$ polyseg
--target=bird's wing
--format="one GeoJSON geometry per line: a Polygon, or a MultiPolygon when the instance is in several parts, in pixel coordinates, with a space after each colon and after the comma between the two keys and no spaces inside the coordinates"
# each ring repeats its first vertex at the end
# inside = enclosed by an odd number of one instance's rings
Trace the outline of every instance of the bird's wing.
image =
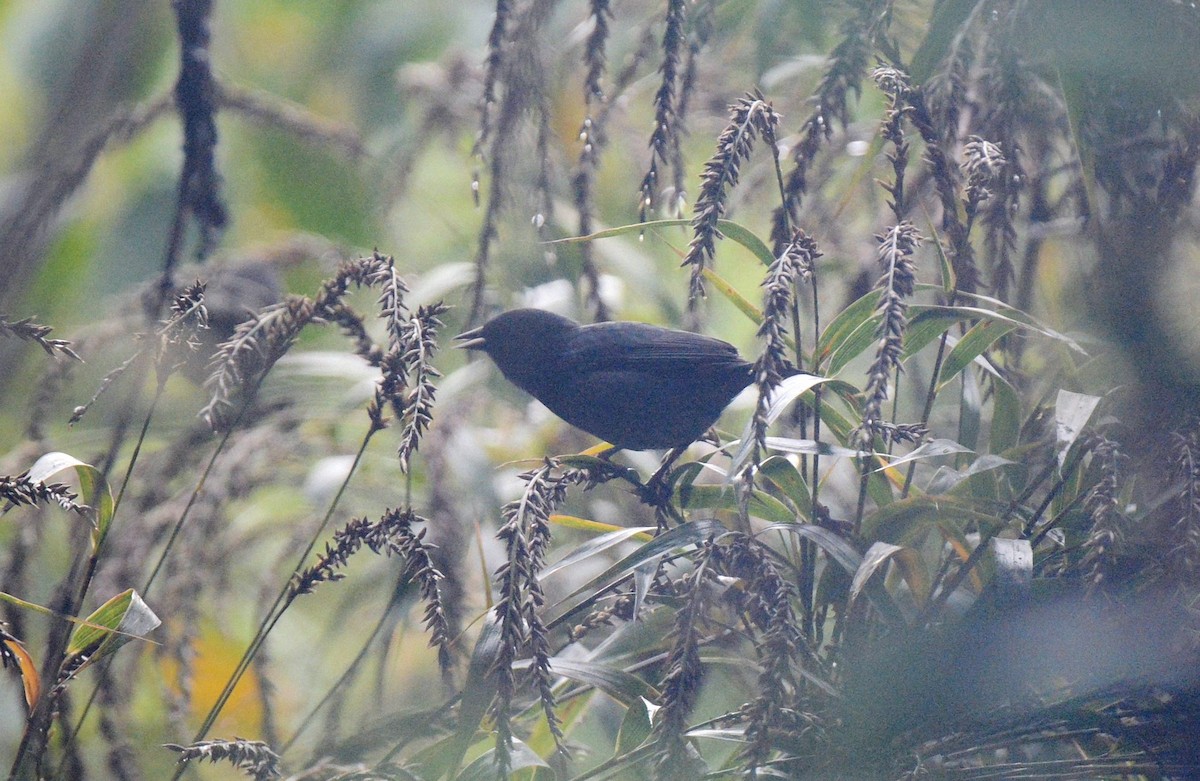
{"type": "Polygon", "coordinates": [[[622,371],[664,373],[689,372],[700,370],[719,370],[745,363],[732,345],[711,337],[636,323],[621,322],[596,324],[579,329],[563,353],[563,370],[574,372],[599,371],[622,371]]]}

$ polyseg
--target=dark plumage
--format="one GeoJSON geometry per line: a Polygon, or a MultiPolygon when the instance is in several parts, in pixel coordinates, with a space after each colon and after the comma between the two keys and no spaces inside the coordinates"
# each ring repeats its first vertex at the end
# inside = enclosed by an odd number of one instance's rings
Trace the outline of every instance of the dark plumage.
{"type": "Polygon", "coordinates": [[[634,450],[684,447],[702,436],[713,424],[730,401],[752,381],[752,365],[743,360],[732,345],[711,337],[634,322],[608,322],[582,326],[570,319],[538,309],[520,309],[503,313],[482,326],[460,335],[461,347],[485,351],[509,380],[539,400],[563,420],[617,447],[634,450]]]}

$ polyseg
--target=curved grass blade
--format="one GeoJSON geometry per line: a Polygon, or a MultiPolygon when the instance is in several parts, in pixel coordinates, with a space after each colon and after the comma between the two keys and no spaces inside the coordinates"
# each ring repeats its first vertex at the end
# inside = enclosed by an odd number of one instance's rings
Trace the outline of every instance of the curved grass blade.
{"type": "Polygon", "coordinates": [[[942,366],[937,391],[939,392],[972,362],[980,356],[999,339],[1019,327],[1015,323],[988,320],[974,324],[958,341],[947,356],[942,366]]]}
{"type": "MultiPolygon", "coordinates": [[[[626,528],[611,532],[581,545],[553,564],[546,567],[538,573],[538,579],[542,580],[555,572],[578,563],[633,538],[642,539],[649,541],[653,539],[650,535],[656,528],[655,526],[626,528]]],[[[551,521],[569,517],[556,515],[551,517],[551,521]]]]}
{"type": "Polygon", "coordinates": [[[110,489],[97,468],[63,452],[49,452],[40,457],[29,470],[29,477],[32,481],[45,483],[52,476],[67,469],[74,469],[80,482],[81,493],[94,511],[92,539],[92,553],[96,552],[108,532],[115,510],[115,502],[110,489]]]}
{"type": "Polygon", "coordinates": [[[84,623],[76,627],[68,644],[60,670],[59,679],[60,684],[98,660],[110,655],[133,638],[142,638],[162,623],[157,616],[133,589],[128,589],[107,601],[89,616],[84,623]]]}
{"type": "MultiPolygon", "coordinates": [[[[571,659],[559,656],[549,660],[552,673],[601,690],[626,706],[631,706],[645,698],[654,702],[659,696],[659,692],[655,687],[640,678],[619,668],[589,660],[571,659]]],[[[515,669],[526,669],[531,665],[528,659],[513,665],[515,669]]]]}
{"type": "Polygon", "coordinates": [[[849,600],[851,605],[867,586],[871,579],[890,561],[894,560],[901,569],[902,574],[919,606],[923,604],[929,593],[930,585],[928,575],[923,566],[918,552],[910,548],[877,541],[868,549],[859,568],[854,574],[850,590],[849,600]]]}
{"type": "MultiPolygon", "coordinates": [[[[774,524],[763,531],[785,531],[811,540],[829,556],[830,560],[834,562],[853,578],[862,566],[864,559],[846,540],[828,529],[810,524],[774,524]]],[[[884,620],[893,625],[902,625],[904,621],[899,607],[881,583],[869,580],[865,587],[869,598],[879,611],[884,620]]]]}
{"type": "MultiPolygon", "coordinates": [[[[692,219],[666,219],[623,225],[595,232],[584,236],[568,237],[546,242],[546,244],[558,244],[579,243],[632,234],[640,234],[648,229],[678,227],[688,228],[692,227],[692,219]]],[[[722,219],[717,222],[718,231],[725,237],[739,244],[748,250],[765,265],[770,266],[775,260],[769,247],[750,230],[731,220],[722,219]]]]}
{"type": "MultiPolygon", "coordinates": [[[[728,529],[716,519],[701,519],[685,523],[658,536],[651,542],[644,545],[570,593],[555,605],[560,606],[587,592],[601,593],[632,574],[640,566],[656,558],[667,554],[681,547],[700,543],[712,536],[724,533],[728,529]]],[[[594,600],[586,599],[546,623],[547,629],[552,629],[581,612],[590,608],[594,600]]]]}
{"type": "MultiPolygon", "coordinates": [[[[533,778],[544,776],[540,769],[545,769],[544,777],[551,780],[554,776],[549,764],[520,739],[513,737],[509,758],[510,772],[533,769],[533,778]]],[[[472,762],[456,777],[456,781],[496,781],[497,773],[494,754],[496,750],[491,748],[472,762]]]]}

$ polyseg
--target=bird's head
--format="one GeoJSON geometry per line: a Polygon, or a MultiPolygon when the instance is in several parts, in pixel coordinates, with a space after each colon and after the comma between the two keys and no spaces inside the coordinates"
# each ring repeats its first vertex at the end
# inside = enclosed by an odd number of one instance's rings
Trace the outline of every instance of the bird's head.
{"type": "Polygon", "coordinates": [[[581,326],[573,320],[544,310],[526,308],[502,313],[482,326],[465,332],[455,337],[459,348],[484,351],[491,358],[509,380],[529,391],[549,372],[553,372],[554,366],[549,361],[560,353],[564,343],[581,326]]]}

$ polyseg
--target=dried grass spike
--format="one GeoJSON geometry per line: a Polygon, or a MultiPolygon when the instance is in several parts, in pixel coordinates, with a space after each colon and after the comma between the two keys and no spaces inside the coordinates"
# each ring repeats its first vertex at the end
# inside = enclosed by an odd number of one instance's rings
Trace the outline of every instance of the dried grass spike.
{"type": "Polygon", "coordinates": [[[877,237],[879,244],[877,253],[883,272],[878,284],[880,295],[876,310],[882,317],[876,332],[878,345],[875,358],[868,371],[863,419],[860,431],[860,441],[863,449],[870,449],[875,436],[880,430],[883,422],[882,405],[888,397],[888,385],[893,373],[899,369],[899,360],[902,352],[904,332],[907,326],[907,304],[905,300],[913,294],[916,282],[916,271],[912,256],[921,239],[912,223],[902,222],[877,237]]]}
{"type": "Polygon", "coordinates": [[[220,346],[212,361],[213,371],[205,384],[212,394],[209,402],[200,412],[201,417],[214,429],[220,429],[229,423],[229,416],[239,397],[251,392],[275,363],[295,342],[303,328],[312,321],[316,312],[316,304],[311,298],[292,296],[282,303],[269,307],[237,327],[232,337],[220,346]]]}
{"type": "Polygon", "coordinates": [[[672,164],[677,122],[676,94],[683,47],[685,40],[686,0],[668,0],[665,27],[661,44],[663,59],[659,69],[661,80],[654,99],[655,111],[655,126],[650,138],[651,160],[640,187],[639,219],[642,223],[648,219],[656,201],[659,187],[660,167],[665,168],[672,164]]]}
{"type": "Polygon", "coordinates": [[[767,142],[772,142],[780,117],[760,93],[749,93],[730,107],[730,120],[718,139],[716,151],[707,163],[701,176],[701,189],[695,205],[695,213],[692,221],[693,235],[688,251],[681,265],[691,267],[691,278],[689,288],[689,308],[694,309],[705,296],[702,271],[714,260],[716,242],[722,237],[717,224],[725,214],[727,191],[737,184],[741,165],[749,157],[756,134],[762,134],[767,142]]]}
{"type": "Polygon", "coordinates": [[[9,334],[23,340],[32,341],[38,344],[49,356],[56,357],[60,355],[82,362],[82,358],[73,351],[68,340],[47,338],[52,331],[52,327],[35,323],[31,317],[15,321],[10,320],[4,315],[0,313],[0,334],[9,334]]]}
{"type": "Polygon", "coordinates": [[[164,747],[179,754],[178,762],[183,763],[194,760],[216,763],[226,761],[245,772],[256,781],[268,781],[281,777],[282,773],[279,767],[279,756],[264,742],[235,738],[231,740],[215,740],[203,741],[186,746],[164,743],[164,747]]]}
{"type": "Polygon", "coordinates": [[[754,365],[754,380],[759,394],[753,421],[756,443],[760,451],[765,448],[767,425],[766,417],[771,393],[779,385],[789,367],[787,359],[788,346],[787,342],[788,324],[796,294],[798,281],[811,279],[816,259],[822,256],[815,241],[802,230],[797,229],[788,245],[771,266],[762,284],[764,291],[763,321],[758,331],[758,337],[763,340],[763,346],[754,365]]]}
{"type": "Polygon", "coordinates": [[[408,373],[409,380],[401,417],[401,443],[398,449],[401,471],[408,472],[412,455],[417,451],[421,438],[431,421],[436,394],[435,380],[441,376],[431,361],[438,351],[437,334],[442,323],[438,318],[449,309],[441,302],[432,305],[419,307],[417,314],[409,320],[403,345],[403,363],[408,373]]]}

